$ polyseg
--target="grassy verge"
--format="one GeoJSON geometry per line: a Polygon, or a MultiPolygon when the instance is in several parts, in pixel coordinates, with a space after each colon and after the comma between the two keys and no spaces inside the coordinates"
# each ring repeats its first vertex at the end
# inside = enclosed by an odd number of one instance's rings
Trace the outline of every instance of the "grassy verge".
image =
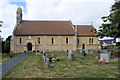
{"type": "Polygon", "coordinates": [[[10,54],[0,54],[1,60],[0,58],[0,63],[1,63],[5,62],[9,60],[22,54],[24,53],[14,53],[16,54],[12,53],[10,54]],[[12,58],[9,57],[12,56],[12,58]]]}
{"type": "Polygon", "coordinates": [[[38,55],[34,53],[30,54],[24,59],[20,62],[14,67],[4,75],[3,74],[3,78],[118,78],[119,73],[118,72],[118,62],[103,63],[99,63],[98,61],[99,60],[94,57],[98,56],[99,58],[99,55],[97,54],[87,54],[86,57],[82,57],[82,55],[80,54],[76,54],[75,52],[75,61],[69,60],[66,55],[66,52],[62,53],[58,53],[50,52],[49,54],[48,52],[48,57],[60,57],[62,61],[50,63],[50,67],[51,65],[52,69],[47,69],[42,56],[44,55],[42,54],[38,54],[38,55]]]}

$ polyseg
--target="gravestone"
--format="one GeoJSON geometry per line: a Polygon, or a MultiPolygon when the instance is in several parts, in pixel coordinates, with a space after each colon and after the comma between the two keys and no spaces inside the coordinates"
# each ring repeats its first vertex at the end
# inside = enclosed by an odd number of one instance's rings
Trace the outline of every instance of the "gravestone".
{"type": "Polygon", "coordinates": [[[100,54],[100,60],[102,61],[109,62],[109,54],[100,54]],[[103,61],[103,59],[104,59],[104,60],[103,61]]]}
{"type": "Polygon", "coordinates": [[[84,49],[82,52],[82,55],[83,57],[86,56],[85,51],[84,49]]]}
{"type": "Polygon", "coordinates": [[[68,56],[68,52],[69,52],[67,48],[66,56],[68,56]]]}
{"type": "Polygon", "coordinates": [[[82,49],[80,49],[80,53],[82,53],[82,49]]]}
{"type": "Polygon", "coordinates": [[[9,57],[12,58],[12,56],[9,57]]]}
{"type": "Polygon", "coordinates": [[[77,54],[80,54],[80,52],[77,52],[77,54]]]}
{"type": "Polygon", "coordinates": [[[45,63],[47,59],[47,53],[44,53],[43,56],[45,63]]]}
{"type": "Polygon", "coordinates": [[[98,50],[98,54],[100,54],[100,50],[98,50]]]}
{"type": "Polygon", "coordinates": [[[72,51],[69,50],[68,58],[71,59],[72,59],[72,51]]]}
{"type": "Polygon", "coordinates": [[[51,67],[50,67],[48,58],[47,58],[45,63],[48,69],[51,69],[51,67]]]}
{"type": "Polygon", "coordinates": [[[110,58],[112,56],[112,52],[108,52],[110,58]]]}
{"type": "Polygon", "coordinates": [[[88,50],[85,50],[85,53],[88,53],[88,50]]]}
{"type": "Polygon", "coordinates": [[[109,52],[106,50],[102,53],[107,54],[109,52]]]}
{"type": "Polygon", "coordinates": [[[94,54],[96,53],[95,49],[94,52],[93,50],[94,54]]]}
{"type": "Polygon", "coordinates": [[[74,53],[71,54],[72,58],[72,61],[74,61],[74,53]]]}
{"type": "Polygon", "coordinates": [[[37,49],[36,54],[40,54],[40,51],[38,50],[37,49]]]}

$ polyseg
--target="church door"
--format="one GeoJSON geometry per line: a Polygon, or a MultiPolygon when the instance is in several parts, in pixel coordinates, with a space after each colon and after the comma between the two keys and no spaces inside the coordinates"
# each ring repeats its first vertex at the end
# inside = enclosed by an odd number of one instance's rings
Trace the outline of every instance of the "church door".
{"type": "Polygon", "coordinates": [[[85,44],[83,44],[82,47],[82,49],[85,49],[85,44]]]}
{"type": "Polygon", "coordinates": [[[28,51],[32,51],[32,44],[30,43],[28,43],[27,46],[28,51]]]}

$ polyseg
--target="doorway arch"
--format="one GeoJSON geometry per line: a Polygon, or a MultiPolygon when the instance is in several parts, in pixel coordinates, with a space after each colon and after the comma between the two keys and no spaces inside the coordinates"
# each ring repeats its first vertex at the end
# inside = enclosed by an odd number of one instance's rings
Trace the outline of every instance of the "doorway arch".
{"type": "Polygon", "coordinates": [[[27,49],[28,51],[32,51],[32,44],[30,43],[27,44],[27,49]]]}
{"type": "Polygon", "coordinates": [[[82,44],[82,49],[85,49],[85,44],[82,44]]]}

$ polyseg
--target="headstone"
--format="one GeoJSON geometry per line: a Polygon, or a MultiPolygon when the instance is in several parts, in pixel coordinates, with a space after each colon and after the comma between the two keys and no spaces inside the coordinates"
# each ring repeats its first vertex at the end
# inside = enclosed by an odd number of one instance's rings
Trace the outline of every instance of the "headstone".
{"type": "Polygon", "coordinates": [[[72,51],[69,50],[68,58],[71,59],[72,59],[72,55],[71,57],[72,51]]]}
{"type": "Polygon", "coordinates": [[[80,49],[80,53],[82,53],[82,49],[80,49]]]}
{"type": "Polygon", "coordinates": [[[46,63],[47,57],[47,53],[45,53],[44,52],[43,57],[46,63]]]}
{"type": "Polygon", "coordinates": [[[88,53],[88,50],[85,50],[85,53],[88,53]]]}
{"type": "Polygon", "coordinates": [[[36,54],[39,54],[41,52],[38,50],[37,49],[36,54]]]}
{"type": "Polygon", "coordinates": [[[67,48],[66,56],[68,56],[68,52],[69,52],[67,48]]]}
{"type": "Polygon", "coordinates": [[[52,62],[52,57],[49,57],[49,62],[52,62]]]}
{"type": "Polygon", "coordinates": [[[112,56],[112,52],[108,52],[110,58],[112,56]]]}
{"type": "Polygon", "coordinates": [[[93,50],[94,54],[96,53],[95,49],[94,52],[93,50]]]}
{"type": "Polygon", "coordinates": [[[55,58],[50,59],[52,60],[53,63],[55,60],[55,58]]]}
{"type": "Polygon", "coordinates": [[[71,54],[72,58],[72,61],[74,61],[74,53],[71,54]]]}
{"type": "Polygon", "coordinates": [[[82,52],[82,55],[83,57],[86,56],[85,51],[84,49],[82,52]]]}
{"type": "Polygon", "coordinates": [[[12,56],[9,57],[12,58],[12,56]]]}
{"type": "Polygon", "coordinates": [[[98,54],[100,54],[100,50],[98,50],[98,54]]]}
{"type": "Polygon", "coordinates": [[[51,69],[51,66],[50,68],[48,57],[46,60],[46,63],[45,63],[48,69],[51,69]]]}
{"type": "Polygon", "coordinates": [[[109,52],[106,50],[102,53],[107,54],[109,52]]]}
{"type": "Polygon", "coordinates": [[[109,62],[109,54],[100,54],[100,60],[102,61],[109,62]]]}

